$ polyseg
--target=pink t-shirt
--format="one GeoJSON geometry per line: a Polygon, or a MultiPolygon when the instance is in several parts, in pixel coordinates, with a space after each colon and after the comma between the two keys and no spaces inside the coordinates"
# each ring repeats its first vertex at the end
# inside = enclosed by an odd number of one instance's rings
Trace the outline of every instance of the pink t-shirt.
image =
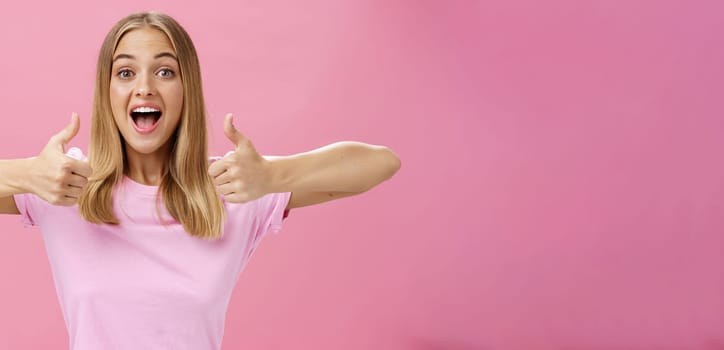
{"type": "Polygon", "coordinates": [[[220,349],[224,330],[225,315],[232,291],[243,269],[264,236],[281,228],[290,193],[274,193],[244,204],[225,203],[227,214],[223,238],[213,241],[198,239],[186,233],[181,225],[170,216],[161,201],[161,213],[168,226],[159,225],[155,207],[157,187],[142,185],[125,177],[114,190],[113,201],[114,211],[121,224],[117,226],[91,224],[81,219],[77,207],[53,206],[33,194],[14,195],[15,201],[25,224],[38,226],[43,236],[61,308],[68,331],[71,350],[154,349],[220,349]]]}

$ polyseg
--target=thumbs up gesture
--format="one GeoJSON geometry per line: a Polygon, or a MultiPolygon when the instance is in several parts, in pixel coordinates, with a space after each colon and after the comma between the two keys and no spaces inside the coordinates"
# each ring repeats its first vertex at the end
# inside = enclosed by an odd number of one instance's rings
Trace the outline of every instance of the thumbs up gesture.
{"type": "Polygon", "coordinates": [[[54,205],[70,206],[76,204],[84,187],[87,185],[88,179],[92,172],[90,166],[86,161],[74,159],[65,154],[65,147],[79,131],[80,123],[78,115],[73,113],[70,124],[58,133],[51,137],[49,141],[37,157],[32,158],[32,164],[28,178],[28,182],[30,191],[46,201],[54,205]]]}
{"type": "Polygon", "coordinates": [[[231,114],[227,114],[224,123],[224,132],[227,137],[235,146],[234,151],[229,152],[221,159],[211,164],[208,171],[213,180],[219,194],[223,196],[227,202],[244,203],[258,198],[269,193],[270,177],[269,162],[257,152],[250,140],[238,131],[233,124],[233,118],[231,114]]]}

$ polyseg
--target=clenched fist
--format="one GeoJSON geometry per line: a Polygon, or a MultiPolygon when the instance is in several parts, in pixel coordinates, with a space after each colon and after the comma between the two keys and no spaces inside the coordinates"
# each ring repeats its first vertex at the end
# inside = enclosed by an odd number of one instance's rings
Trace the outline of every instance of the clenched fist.
{"type": "Polygon", "coordinates": [[[269,166],[269,162],[257,152],[251,142],[232,125],[232,114],[227,114],[224,123],[224,132],[227,137],[235,146],[234,151],[228,153],[221,159],[211,164],[208,171],[213,180],[219,194],[223,196],[227,202],[242,203],[254,200],[270,192],[270,184],[271,180],[269,166]]]}
{"type": "Polygon", "coordinates": [[[49,141],[37,157],[32,158],[30,170],[27,181],[30,191],[46,201],[54,205],[70,206],[76,204],[83,189],[87,184],[92,171],[87,161],[72,158],[66,155],[65,147],[79,131],[80,123],[78,115],[73,113],[70,124],[58,133],[51,137],[49,141]]]}

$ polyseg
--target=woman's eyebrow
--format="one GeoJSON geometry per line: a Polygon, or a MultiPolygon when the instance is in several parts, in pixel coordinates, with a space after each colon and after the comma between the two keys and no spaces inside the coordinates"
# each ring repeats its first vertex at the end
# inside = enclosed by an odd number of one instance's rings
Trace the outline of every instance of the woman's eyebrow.
{"type": "Polygon", "coordinates": [[[118,54],[113,58],[112,62],[114,62],[120,59],[135,59],[135,57],[131,55],[127,54],[118,54]]]}
{"type": "MultiPolygon", "coordinates": [[[[175,55],[169,52],[162,52],[154,56],[154,60],[162,57],[169,57],[177,61],[179,61],[178,60],[175,55]]],[[[135,59],[135,56],[128,54],[127,54],[122,53],[117,55],[113,58],[113,62],[114,62],[120,59],[135,59]]]]}
{"type": "Polygon", "coordinates": [[[178,61],[177,57],[173,54],[169,52],[162,52],[154,56],[155,60],[156,59],[163,57],[169,57],[177,61],[178,61]]]}

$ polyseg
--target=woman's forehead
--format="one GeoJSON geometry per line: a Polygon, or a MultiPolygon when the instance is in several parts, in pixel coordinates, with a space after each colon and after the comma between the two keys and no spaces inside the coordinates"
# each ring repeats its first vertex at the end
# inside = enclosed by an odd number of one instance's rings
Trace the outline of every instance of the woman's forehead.
{"type": "Polygon", "coordinates": [[[131,54],[129,55],[146,53],[153,54],[160,52],[169,52],[174,54],[176,53],[171,42],[164,32],[158,29],[151,27],[144,27],[142,28],[134,29],[128,32],[122,37],[117,46],[114,55],[121,54],[131,54]]]}

